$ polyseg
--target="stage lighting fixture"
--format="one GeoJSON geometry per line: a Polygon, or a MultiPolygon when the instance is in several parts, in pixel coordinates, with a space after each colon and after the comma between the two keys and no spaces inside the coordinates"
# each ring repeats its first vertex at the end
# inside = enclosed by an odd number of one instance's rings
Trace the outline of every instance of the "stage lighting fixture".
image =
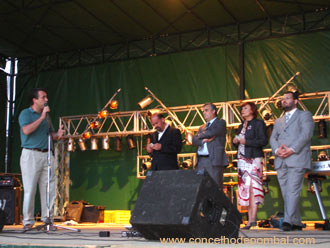
{"type": "Polygon", "coordinates": [[[275,156],[270,156],[268,160],[268,163],[273,166],[274,164],[275,156]]]}
{"type": "Polygon", "coordinates": [[[274,104],[274,105],[277,109],[281,109],[282,107],[281,99],[277,99],[274,104]]]}
{"type": "Polygon", "coordinates": [[[318,155],[318,156],[317,160],[320,161],[325,161],[329,160],[329,157],[326,151],[320,151],[318,155]]]}
{"type": "Polygon", "coordinates": [[[291,92],[295,92],[298,91],[297,86],[291,83],[291,85],[290,83],[287,87],[287,90],[291,92]]]}
{"type": "Polygon", "coordinates": [[[91,150],[98,150],[98,139],[94,137],[94,138],[91,139],[91,150]]]}
{"type": "Polygon", "coordinates": [[[135,141],[134,140],[133,135],[128,135],[127,138],[126,138],[129,150],[135,149],[136,147],[135,141]]]}
{"type": "Polygon", "coordinates": [[[150,111],[149,109],[147,113],[148,115],[150,117],[155,114],[159,114],[160,113],[160,109],[150,109],[150,111]]]}
{"type": "Polygon", "coordinates": [[[92,129],[96,129],[100,127],[100,122],[98,121],[94,121],[90,123],[90,128],[92,129]]]}
{"type": "Polygon", "coordinates": [[[81,151],[86,151],[86,146],[83,138],[79,138],[78,143],[81,151]]]}
{"type": "Polygon", "coordinates": [[[122,151],[122,142],[121,137],[115,137],[114,146],[114,150],[120,152],[122,151]]]}
{"type": "Polygon", "coordinates": [[[118,100],[112,100],[110,103],[109,108],[113,110],[118,108],[118,100]]]}
{"type": "Polygon", "coordinates": [[[146,107],[152,103],[153,102],[153,98],[152,100],[151,96],[148,96],[146,97],[140,101],[137,105],[142,109],[146,107]]]}
{"type": "Polygon", "coordinates": [[[91,137],[91,133],[90,132],[86,132],[82,134],[82,137],[85,141],[85,139],[90,139],[91,137]]]}
{"type": "Polygon", "coordinates": [[[188,160],[184,160],[181,165],[182,168],[186,169],[191,168],[193,164],[191,159],[186,159],[188,160]]]}
{"type": "Polygon", "coordinates": [[[272,116],[272,112],[270,110],[266,109],[262,111],[262,116],[265,120],[269,120],[272,116]]]}
{"type": "Polygon", "coordinates": [[[73,138],[69,138],[68,142],[67,151],[70,152],[74,152],[75,150],[75,143],[73,138]]]}
{"type": "Polygon", "coordinates": [[[325,120],[320,120],[318,124],[318,130],[319,134],[318,138],[321,139],[327,138],[327,124],[325,120]]]}
{"type": "Polygon", "coordinates": [[[191,132],[187,132],[185,136],[185,141],[186,145],[192,145],[193,134],[191,132]]]}
{"type": "Polygon", "coordinates": [[[99,112],[98,115],[99,118],[106,118],[108,115],[108,111],[107,110],[103,110],[99,112]]]}
{"type": "Polygon", "coordinates": [[[152,164],[151,161],[143,161],[142,164],[142,169],[145,170],[149,170],[150,169],[152,164]]]}
{"type": "Polygon", "coordinates": [[[110,137],[106,136],[102,139],[102,148],[105,150],[109,150],[110,149],[109,142],[109,138],[110,137]]]}

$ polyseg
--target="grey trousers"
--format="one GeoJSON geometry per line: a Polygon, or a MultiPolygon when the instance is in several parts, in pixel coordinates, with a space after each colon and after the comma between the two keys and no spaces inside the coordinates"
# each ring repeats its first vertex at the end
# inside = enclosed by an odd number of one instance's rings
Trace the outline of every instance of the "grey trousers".
{"type": "Polygon", "coordinates": [[[220,189],[222,190],[223,186],[223,178],[224,166],[212,166],[210,161],[208,157],[198,157],[198,163],[197,163],[195,168],[197,171],[202,170],[206,170],[214,181],[215,181],[219,188],[220,189]]]}
{"type": "MultiPolygon", "coordinates": [[[[48,152],[43,152],[35,151],[23,148],[20,159],[20,164],[23,182],[24,195],[23,206],[23,225],[35,223],[34,213],[35,207],[35,197],[38,184],[39,188],[41,203],[41,220],[45,221],[48,216],[47,205],[47,192],[48,170],[48,160],[47,162],[48,152]]],[[[50,184],[50,217],[53,218],[53,209],[55,197],[55,172],[53,164],[51,167],[50,184]]],[[[52,162],[54,159],[52,155],[52,162]]]]}
{"type": "Polygon", "coordinates": [[[277,176],[280,186],[284,202],[284,221],[290,224],[302,226],[301,220],[299,206],[300,194],[303,184],[304,180],[304,176],[306,169],[302,168],[287,167],[287,166],[284,162],[278,170],[277,168],[277,176]]]}

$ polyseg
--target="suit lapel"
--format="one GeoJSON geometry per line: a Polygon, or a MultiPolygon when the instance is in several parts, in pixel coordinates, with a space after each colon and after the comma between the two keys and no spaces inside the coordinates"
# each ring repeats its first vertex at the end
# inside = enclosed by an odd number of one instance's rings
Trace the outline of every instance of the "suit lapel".
{"type": "MultiPolygon", "coordinates": [[[[168,132],[170,128],[170,126],[168,126],[168,127],[161,137],[158,142],[160,142],[168,132]]],[[[157,133],[157,141],[158,139],[158,131],[157,133]]]]}

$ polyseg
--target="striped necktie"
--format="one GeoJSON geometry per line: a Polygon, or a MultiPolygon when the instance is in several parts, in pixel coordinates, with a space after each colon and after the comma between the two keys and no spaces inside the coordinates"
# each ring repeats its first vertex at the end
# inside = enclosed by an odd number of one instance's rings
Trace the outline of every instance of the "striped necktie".
{"type": "Polygon", "coordinates": [[[291,112],[290,114],[289,112],[285,114],[285,121],[287,124],[290,118],[291,114],[291,112]]]}

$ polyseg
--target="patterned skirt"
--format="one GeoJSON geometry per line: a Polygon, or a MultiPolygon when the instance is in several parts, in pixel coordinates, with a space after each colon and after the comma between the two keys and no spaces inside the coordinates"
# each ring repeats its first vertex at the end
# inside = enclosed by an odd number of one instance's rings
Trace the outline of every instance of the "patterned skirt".
{"type": "Polygon", "coordinates": [[[252,187],[252,191],[254,198],[256,204],[264,204],[264,196],[262,176],[263,176],[262,172],[264,161],[263,163],[263,158],[246,159],[241,155],[238,160],[238,204],[241,206],[249,206],[250,192],[250,187],[252,187]]]}

